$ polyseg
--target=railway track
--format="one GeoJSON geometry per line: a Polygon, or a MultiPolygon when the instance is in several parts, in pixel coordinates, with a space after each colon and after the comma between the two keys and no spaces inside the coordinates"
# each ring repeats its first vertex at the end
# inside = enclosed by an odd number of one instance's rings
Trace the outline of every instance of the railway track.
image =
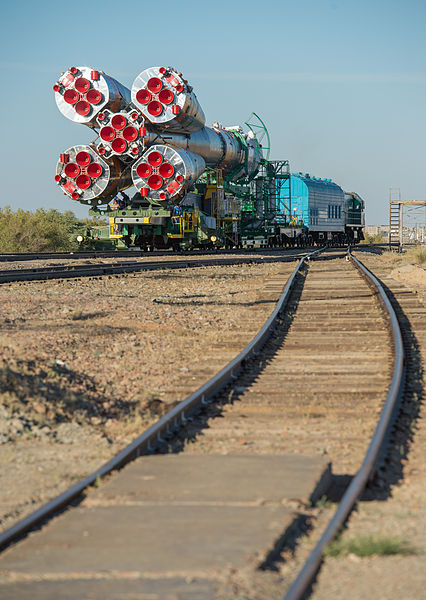
{"type": "MultiPolygon", "coordinates": [[[[298,251],[297,248],[290,249],[282,248],[253,248],[249,249],[227,249],[205,250],[183,250],[176,253],[170,250],[150,252],[141,250],[89,251],[65,252],[47,252],[25,253],[0,253],[0,262],[21,262],[39,260],[69,260],[74,261],[83,259],[120,258],[179,256],[202,256],[211,255],[215,256],[223,254],[230,255],[243,255],[249,253],[271,254],[284,253],[298,251]]],[[[314,250],[308,248],[307,251],[314,250]]]]}
{"type": "Polygon", "coordinates": [[[190,268],[209,266],[218,266],[292,261],[308,254],[304,249],[299,251],[285,254],[280,252],[261,254],[257,256],[247,256],[223,257],[211,256],[203,259],[203,255],[191,258],[177,257],[171,260],[159,260],[141,261],[133,260],[114,263],[100,263],[43,266],[26,269],[8,269],[0,270],[0,283],[9,283],[19,281],[29,281],[76,278],[85,277],[98,277],[108,275],[114,275],[144,271],[190,268]]]}
{"type": "MultiPolygon", "coordinates": [[[[265,552],[255,560],[257,567],[274,562],[307,520],[307,501],[315,502],[334,481],[327,463],[332,462],[333,473],[357,473],[325,535],[285,598],[302,598],[316,571],[325,545],[335,534],[380,463],[391,424],[396,415],[402,372],[401,346],[394,316],[389,316],[389,304],[374,280],[340,251],[327,250],[322,257],[329,260],[301,260],[288,281],[273,314],[249,346],[224,369],[155,424],[106,465],[0,536],[3,548],[20,539],[27,532],[80,497],[83,491],[107,474],[141,455],[156,454],[136,461],[94,493],[89,493],[79,508],[72,510],[6,552],[0,562],[0,570],[19,583],[17,589],[7,578],[0,583],[11,598],[26,597],[25,581],[51,581],[43,597],[57,594],[60,581],[74,582],[80,575],[86,583],[102,579],[100,574],[124,552],[129,564],[116,572],[110,585],[133,590],[122,573],[132,571],[134,580],[145,586],[147,593],[164,585],[168,594],[172,577],[179,579],[170,587],[191,590],[181,579],[196,578],[205,597],[219,586],[226,597],[227,586],[235,586],[235,570],[223,579],[217,573],[225,568],[218,548],[229,563],[233,558],[212,532],[222,536],[233,529],[231,516],[239,521],[234,509],[244,513],[248,539],[240,539],[240,545],[229,542],[232,552],[255,551],[249,542],[263,543],[265,552]],[[132,506],[143,522],[154,524],[141,532],[153,551],[142,565],[151,575],[147,578],[132,566],[135,549],[129,538],[135,531],[124,522],[118,547],[108,547],[115,560],[100,554],[98,562],[89,560],[87,552],[97,554],[96,531],[105,546],[100,531],[114,529],[112,524],[132,506]],[[176,559],[176,548],[170,542],[171,513],[183,524],[196,565],[193,572],[176,559]],[[211,520],[211,528],[204,531],[213,546],[207,552],[191,547],[204,522],[211,520]],[[85,553],[79,545],[86,532],[93,543],[85,553]],[[56,552],[68,535],[74,537],[60,557],[56,552]],[[289,471],[294,479],[289,490],[282,488],[282,481],[289,477],[289,471]],[[163,565],[173,551],[174,569],[163,565]],[[159,479],[159,489],[150,490],[148,481],[159,479]],[[395,349],[389,346],[390,326],[396,341],[395,349]],[[206,484],[207,473],[209,493],[201,492],[199,483],[206,484]],[[182,481],[187,481],[188,489],[182,490],[182,481]],[[198,474],[198,482],[191,479],[191,474],[198,474]],[[392,358],[395,353],[395,370],[393,375],[392,358]],[[164,535],[165,546],[157,546],[164,535]],[[229,491],[236,480],[238,489],[229,491]],[[46,573],[54,561],[58,565],[46,573]]],[[[269,292],[284,283],[273,281],[269,292]]],[[[93,593],[102,594],[94,582],[93,593]]],[[[236,559],[238,569],[246,562],[236,559]]],[[[256,588],[256,578],[248,583],[256,588]]],[[[189,553],[182,551],[184,561],[189,553]]]]}
{"type": "MultiPolygon", "coordinates": [[[[170,250],[156,250],[154,253],[141,250],[89,251],[66,252],[0,253],[0,263],[5,262],[22,262],[40,260],[65,260],[76,261],[84,259],[89,260],[93,260],[106,258],[110,259],[125,258],[130,259],[135,258],[183,256],[219,256],[224,254],[229,255],[262,254],[264,255],[281,253],[282,254],[306,251],[314,251],[314,248],[298,249],[300,248],[263,248],[237,249],[196,250],[183,250],[176,253],[170,250]]],[[[364,248],[368,247],[379,251],[389,247],[389,244],[373,244],[357,246],[359,248],[364,248]]]]}

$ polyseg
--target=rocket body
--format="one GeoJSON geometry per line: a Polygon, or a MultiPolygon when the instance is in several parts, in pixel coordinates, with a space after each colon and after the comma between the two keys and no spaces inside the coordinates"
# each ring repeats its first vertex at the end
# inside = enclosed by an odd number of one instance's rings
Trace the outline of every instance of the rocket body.
{"type": "MultiPolygon", "coordinates": [[[[224,128],[217,124],[212,127],[205,126],[205,116],[192,88],[179,72],[169,67],[152,67],[143,71],[135,79],[131,91],[110,76],[87,67],[73,67],[63,75],[54,86],[57,105],[63,115],[75,122],[85,124],[99,133],[99,139],[84,150],[98,166],[87,169],[74,160],[72,168],[59,160],[55,179],[64,192],[80,202],[96,205],[104,203],[108,197],[133,184],[143,196],[160,201],[175,201],[189,189],[206,169],[221,168],[228,179],[234,181],[255,176],[262,160],[261,149],[253,133],[245,134],[240,127],[224,128]]],[[[79,154],[71,149],[64,154],[79,154]]]]}

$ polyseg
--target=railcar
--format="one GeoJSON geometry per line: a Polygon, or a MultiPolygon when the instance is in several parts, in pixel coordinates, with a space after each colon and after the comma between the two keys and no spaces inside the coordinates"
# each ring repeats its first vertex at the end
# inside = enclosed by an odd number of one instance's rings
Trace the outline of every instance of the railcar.
{"type": "MultiPolygon", "coordinates": [[[[323,179],[300,173],[295,174],[287,173],[280,167],[274,169],[282,175],[265,181],[261,194],[254,194],[250,207],[247,202],[242,204],[240,227],[242,245],[247,247],[262,246],[299,246],[323,244],[336,245],[347,243],[355,243],[363,239],[363,228],[365,224],[365,204],[358,194],[344,192],[342,188],[329,179],[323,179]]],[[[258,187],[255,179],[254,188],[258,187]]]]}
{"type": "Polygon", "coordinates": [[[365,204],[358,194],[344,191],[341,187],[329,179],[323,179],[300,173],[290,173],[287,161],[265,161],[258,176],[245,185],[229,185],[223,177],[221,170],[208,171],[197,180],[193,191],[186,194],[179,203],[167,206],[136,194],[131,200],[124,194],[118,206],[116,200],[105,208],[93,208],[89,214],[108,218],[108,226],[89,228],[81,243],[81,247],[101,249],[138,247],[144,250],[238,247],[246,248],[261,247],[310,246],[324,244],[334,246],[360,242],[363,238],[365,204]]]}
{"type": "MultiPolygon", "coordinates": [[[[297,173],[290,176],[287,185],[283,187],[283,194],[280,199],[286,214],[290,216],[293,221],[301,224],[295,235],[302,237],[304,243],[309,245],[327,242],[330,245],[339,245],[363,240],[362,229],[364,222],[364,202],[357,194],[344,192],[342,188],[331,180],[314,177],[308,174],[297,173]]],[[[288,231],[284,229],[283,234],[288,236],[288,231]]]]}

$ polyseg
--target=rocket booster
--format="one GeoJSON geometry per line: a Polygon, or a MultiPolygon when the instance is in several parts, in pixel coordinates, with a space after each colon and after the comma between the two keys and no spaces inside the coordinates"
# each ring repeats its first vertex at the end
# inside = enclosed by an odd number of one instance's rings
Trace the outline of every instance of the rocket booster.
{"type": "Polygon", "coordinates": [[[61,113],[69,119],[75,122],[85,124],[92,128],[97,128],[95,118],[101,110],[107,108],[115,112],[129,104],[131,95],[130,90],[111,77],[102,72],[84,67],[72,67],[60,77],[53,87],[56,103],[61,113]]]}
{"type": "Polygon", "coordinates": [[[110,159],[105,159],[98,155],[90,145],[81,145],[70,148],[60,155],[56,170],[55,181],[72,199],[84,204],[96,205],[106,203],[119,191],[132,185],[130,174],[124,171],[122,163],[114,157],[110,159]]]}
{"type": "Polygon", "coordinates": [[[56,180],[64,192],[83,203],[102,204],[107,197],[133,184],[143,196],[160,201],[169,201],[183,195],[206,169],[221,168],[230,181],[253,177],[257,172],[262,159],[262,151],[253,133],[245,134],[240,127],[224,128],[217,123],[210,127],[205,126],[205,116],[191,86],[174,68],[152,67],[141,72],[136,78],[130,91],[108,75],[87,67],[71,67],[54,86],[57,106],[67,118],[87,125],[99,133],[99,138],[88,151],[102,168],[102,173],[97,179],[81,171],[72,181],[67,173],[78,172],[58,161],[56,180]],[[83,182],[87,187],[81,188],[79,183],[83,182]]]}

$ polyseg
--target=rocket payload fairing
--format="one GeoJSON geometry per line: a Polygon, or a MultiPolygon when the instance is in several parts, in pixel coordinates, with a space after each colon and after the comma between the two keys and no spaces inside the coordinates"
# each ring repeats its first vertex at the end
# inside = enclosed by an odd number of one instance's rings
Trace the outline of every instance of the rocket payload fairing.
{"type": "Polygon", "coordinates": [[[72,67],[60,77],[53,87],[57,105],[62,114],[74,122],[85,124],[98,133],[98,138],[92,144],[72,147],[61,154],[57,164],[55,180],[65,193],[81,203],[95,206],[106,203],[118,192],[134,185],[143,197],[148,197],[160,202],[177,201],[206,169],[221,168],[230,181],[255,177],[262,160],[262,151],[253,133],[245,134],[240,127],[224,128],[218,124],[207,128],[203,111],[191,87],[181,74],[171,67],[152,67],[143,71],[136,77],[131,90],[103,72],[83,66],[72,67]]]}

